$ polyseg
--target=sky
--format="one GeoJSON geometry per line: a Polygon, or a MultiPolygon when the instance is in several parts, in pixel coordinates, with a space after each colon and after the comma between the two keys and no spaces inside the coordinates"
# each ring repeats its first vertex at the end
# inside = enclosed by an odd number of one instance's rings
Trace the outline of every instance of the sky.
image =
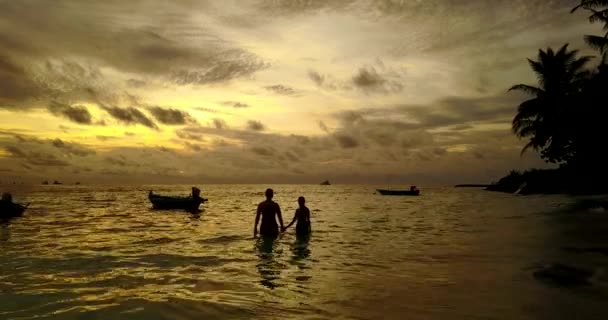
{"type": "Polygon", "coordinates": [[[380,183],[428,185],[458,183],[489,183],[511,170],[545,166],[534,151],[519,155],[524,142],[516,139],[509,127],[523,95],[507,91],[515,83],[536,84],[525,58],[535,58],[538,49],[569,44],[585,53],[583,34],[598,34],[602,26],[589,24],[584,12],[569,13],[578,1],[552,0],[281,0],[65,1],[0,0],[0,181],[111,183],[316,183],[327,179],[334,183],[380,183]]]}

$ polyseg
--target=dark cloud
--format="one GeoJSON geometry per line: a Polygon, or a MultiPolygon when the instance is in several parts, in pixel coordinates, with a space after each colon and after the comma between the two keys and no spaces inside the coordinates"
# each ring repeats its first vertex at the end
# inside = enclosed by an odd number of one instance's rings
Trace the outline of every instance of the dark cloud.
{"type": "Polygon", "coordinates": [[[235,108],[249,108],[250,106],[251,105],[247,105],[249,104],[233,101],[224,101],[220,103],[225,106],[229,106],[235,108]]]}
{"type": "Polygon", "coordinates": [[[15,107],[17,103],[34,98],[40,95],[40,89],[21,66],[8,57],[0,54],[0,108],[15,107]]]}
{"type": "Polygon", "coordinates": [[[49,153],[44,152],[28,151],[23,150],[15,146],[8,146],[4,149],[13,157],[24,161],[31,165],[53,167],[58,167],[69,166],[70,164],[66,161],[59,159],[54,155],[49,153]]]}
{"type": "Polygon", "coordinates": [[[64,153],[68,155],[73,155],[82,157],[95,154],[96,153],[94,150],[81,146],[77,144],[66,142],[60,139],[55,139],[50,141],[55,148],[60,149],[64,153]]]}
{"type": "Polygon", "coordinates": [[[127,161],[123,158],[109,157],[105,157],[104,160],[107,163],[113,165],[124,167],[128,165],[127,161]]]}
{"type": "Polygon", "coordinates": [[[28,155],[27,154],[16,146],[7,146],[6,148],[5,146],[5,150],[13,156],[15,157],[24,158],[28,155]]]}
{"type": "Polygon", "coordinates": [[[253,120],[249,120],[247,123],[247,127],[249,130],[256,131],[261,131],[265,130],[265,126],[259,121],[253,120]]]}
{"type": "Polygon", "coordinates": [[[158,121],[163,124],[170,125],[183,125],[189,122],[195,122],[194,120],[187,112],[176,109],[170,108],[163,108],[154,106],[152,107],[148,107],[148,109],[156,119],[158,121]]]}
{"type": "Polygon", "coordinates": [[[128,79],[126,82],[126,83],[129,87],[136,88],[141,88],[146,86],[147,84],[145,81],[137,79],[128,79]]]}
{"type": "Polygon", "coordinates": [[[356,75],[352,79],[352,83],[359,89],[366,92],[379,92],[383,93],[398,92],[403,90],[403,85],[397,81],[387,78],[386,75],[382,75],[372,66],[360,68],[356,75]]]}
{"type": "Polygon", "coordinates": [[[106,106],[102,106],[102,110],[103,109],[109,113],[112,117],[124,123],[129,124],[140,124],[150,128],[158,130],[158,126],[150,119],[146,116],[139,110],[133,107],[122,108],[118,107],[106,106]]]}
{"type": "Polygon", "coordinates": [[[329,133],[329,130],[325,123],[323,121],[319,121],[318,124],[321,130],[327,133],[328,131],[329,133]]]}
{"type": "Polygon", "coordinates": [[[342,134],[336,134],[335,137],[339,144],[342,148],[354,148],[358,146],[359,146],[359,142],[353,137],[348,135],[342,134]]]}
{"type": "Polygon", "coordinates": [[[222,129],[227,128],[227,124],[226,123],[223,119],[216,118],[214,119],[213,120],[213,124],[216,129],[222,129]]]}
{"type": "Polygon", "coordinates": [[[318,86],[323,86],[325,79],[326,78],[316,71],[312,70],[309,70],[308,75],[311,80],[318,86]]]}
{"type": "MultiPolygon", "coordinates": [[[[326,75],[323,75],[318,72],[314,70],[309,70],[308,72],[308,76],[318,87],[329,90],[335,90],[340,86],[336,80],[326,75]]],[[[342,85],[343,88],[348,89],[346,86],[342,85]]]]}
{"type": "Polygon", "coordinates": [[[252,147],[251,150],[254,153],[262,156],[269,157],[273,156],[275,154],[275,150],[271,149],[273,148],[261,147],[252,147]]]}
{"type": "Polygon", "coordinates": [[[175,134],[177,134],[175,135],[181,139],[190,140],[200,141],[203,138],[201,134],[195,133],[189,131],[183,130],[176,130],[175,134]]]}
{"type": "Polygon", "coordinates": [[[113,136],[107,136],[101,135],[97,135],[96,138],[101,141],[106,141],[119,139],[119,137],[113,136]]]}
{"type": "Polygon", "coordinates": [[[55,101],[51,101],[48,107],[48,110],[55,115],[61,116],[66,118],[76,123],[89,125],[92,124],[92,117],[90,113],[86,107],[76,105],[72,106],[55,101]]]}
{"type": "Polygon", "coordinates": [[[215,64],[202,70],[183,69],[175,72],[171,75],[171,80],[175,83],[181,85],[196,84],[200,85],[228,81],[236,78],[247,77],[260,70],[268,68],[270,65],[266,63],[254,56],[244,52],[242,52],[233,58],[224,58],[215,62],[215,64]]]}
{"type": "Polygon", "coordinates": [[[277,84],[279,85],[265,86],[264,88],[269,91],[280,95],[286,95],[291,96],[297,94],[296,90],[290,87],[283,85],[277,84]]]}

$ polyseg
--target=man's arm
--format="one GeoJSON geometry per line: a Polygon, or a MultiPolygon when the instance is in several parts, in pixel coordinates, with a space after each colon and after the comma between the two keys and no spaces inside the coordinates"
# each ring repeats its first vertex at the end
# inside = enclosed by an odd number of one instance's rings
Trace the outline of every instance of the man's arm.
{"type": "Polygon", "coordinates": [[[282,217],[281,212],[280,206],[277,204],[276,203],[276,208],[278,217],[280,224],[281,230],[285,229],[284,226],[282,217]]]}

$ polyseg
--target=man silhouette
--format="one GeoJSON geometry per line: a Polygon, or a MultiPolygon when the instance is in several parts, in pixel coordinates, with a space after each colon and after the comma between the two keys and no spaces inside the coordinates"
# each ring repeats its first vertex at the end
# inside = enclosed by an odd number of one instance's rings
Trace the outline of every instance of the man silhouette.
{"type": "Polygon", "coordinates": [[[262,217],[260,228],[260,234],[265,237],[274,237],[278,236],[280,229],[281,231],[284,227],[280,208],[278,204],[272,200],[274,194],[272,189],[267,189],[265,193],[266,200],[262,202],[258,205],[255,221],[254,228],[254,237],[257,236],[258,231],[257,226],[260,219],[260,214],[262,217]],[[281,229],[278,226],[275,219],[275,215],[279,216],[278,217],[281,229]]]}

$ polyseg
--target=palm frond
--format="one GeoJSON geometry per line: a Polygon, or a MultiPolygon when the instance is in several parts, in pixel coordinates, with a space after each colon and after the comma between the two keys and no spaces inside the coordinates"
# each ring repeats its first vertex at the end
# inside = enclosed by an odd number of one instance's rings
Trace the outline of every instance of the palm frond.
{"type": "Polygon", "coordinates": [[[507,91],[521,91],[529,94],[539,96],[537,95],[542,95],[544,91],[540,88],[524,84],[518,84],[513,86],[507,91]]]}
{"type": "Polygon", "coordinates": [[[599,36],[591,35],[586,35],[584,38],[586,43],[591,47],[596,50],[603,51],[608,49],[608,38],[599,36]]]}

